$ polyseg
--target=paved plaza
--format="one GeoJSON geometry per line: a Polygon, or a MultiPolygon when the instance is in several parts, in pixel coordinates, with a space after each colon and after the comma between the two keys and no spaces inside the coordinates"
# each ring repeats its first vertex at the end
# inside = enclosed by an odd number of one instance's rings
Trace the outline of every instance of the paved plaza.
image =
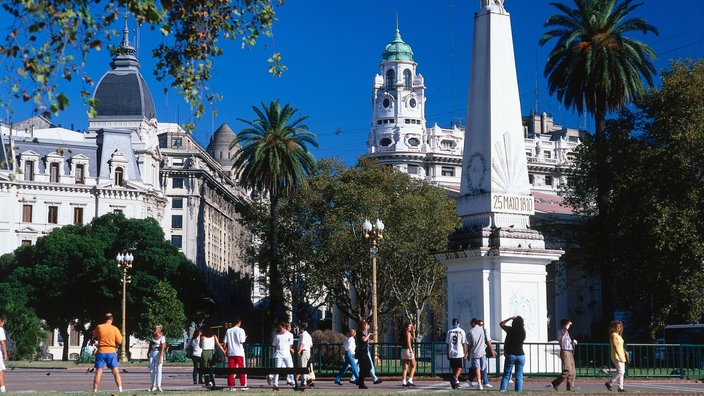
{"type": "MultiPolygon", "coordinates": [[[[6,385],[9,392],[69,392],[73,393],[82,392],[91,393],[94,374],[84,368],[58,369],[33,369],[17,368],[6,372],[6,385]]],[[[315,388],[307,388],[303,394],[310,393],[324,394],[337,393],[368,393],[377,394],[418,393],[422,394],[433,393],[485,393],[498,393],[498,379],[492,378],[493,388],[487,388],[481,392],[464,383],[460,390],[452,392],[447,381],[434,378],[416,378],[417,387],[405,389],[398,378],[385,378],[383,383],[376,385],[369,384],[370,389],[366,391],[358,390],[356,386],[345,381],[343,386],[336,385],[331,377],[317,380],[315,388]]],[[[626,380],[626,393],[657,394],[704,394],[704,382],[691,380],[626,380]]],[[[162,387],[165,393],[201,392],[206,393],[218,393],[192,384],[191,368],[179,367],[165,367],[162,387]]],[[[147,367],[128,367],[122,373],[124,394],[146,393],[149,386],[149,373],[147,367]]],[[[577,391],[568,394],[617,394],[607,392],[603,385],[604,380],[577,380],[577,391]]],[[[568,392],[557,392],[545,387],[548,380],[529,378],[524,384],[524,391],[532,393],[555,394],[568,392]]],[[[263,378],[249,378],[249,389],[246,393],[273,393],[263,378]]],[[[108,370],[103,375],[100,392],[116,393],[116,387],[111,374],[108,370]]],[[[278,394],[287,393],[294,394],[292,388],[282,387],[278,394]]],[[[217,378],[217,386],[226,385],[226,378],[217,378]]],[[[280,383],[285,384],[283,377],[280,383]]]]}

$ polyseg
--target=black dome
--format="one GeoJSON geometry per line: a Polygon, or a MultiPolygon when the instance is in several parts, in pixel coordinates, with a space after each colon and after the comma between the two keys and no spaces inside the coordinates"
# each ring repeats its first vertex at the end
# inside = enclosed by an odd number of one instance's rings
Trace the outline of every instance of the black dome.
{"type": "Polygon", "coordinates": [[[135,55],[136,51],[129,43],[127,25],[123,31],[123,40],[120,50],[111,63],[112,70],[108,71],[101,79],[95,90],[94,97],[100,101],[94,106],[98,117],[113,116],[141,116],[147,119],[156,118],[154,102],[148,85],[139,71],[140,65],[135,55]]]}

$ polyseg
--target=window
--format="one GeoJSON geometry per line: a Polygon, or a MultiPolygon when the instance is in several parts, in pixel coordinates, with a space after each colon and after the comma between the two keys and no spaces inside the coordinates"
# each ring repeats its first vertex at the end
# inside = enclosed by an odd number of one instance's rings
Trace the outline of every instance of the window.
{"type": "Polygon", "coordinates": [[[182,235],[172,235],[171,237],[171,241],[173,245],[179,248],[182,248],[182,235]]]}
{"type": "Polygon", "coordinates": [[[177,148],[182,146],[182,138],[178,137],[177,139],[176,137],[172,139],[172,147],[173,147],[177,148]]]}
{"type": "Polygon", "coordinates": [[[85,182],[85,165],[83,164],[78,164],[76,165],[75,176],[75,183],[78,184],[84,184],[85,182]]]}
{"type": "Polygon", "coordinates": [[[22,221],[26,223],[31,223],[32,221],[32,205],[23,205],[22,217],[22,221]]]}
{"type": "Polygon", "coordinates": [[[551,186],[553,185],[553,177],[549,175],[546,175],[545,178],[545,184],[551,186]]]}
{"type": "Polygon", "coordinates": [[[182,228],[182,220],[183,216],[181,215],[172,215],[172,228],[176,228],[178,229],[182,228]]]}
{"type": "Polygon", "coordinates": [[[159,139],[159,147],[162,148],[166,148],[167,144],[167,137],[165,136],[160,136],[159,139]]]}
{"type": "Polygon", "coordinates": [[[410,89],[412,86],[412,82],[411,71],[407,69],[403,71],[404,79],[404,85],[406,89],[410,89]]]}
{"type": "Polygon", "coordinates": [[[419,139],[414,137],[415,138],[412,138],[408,139],[408,144],[411,146],[415,147],[420,145],[420,141],[419,139]]]}
{"type": "Polygon", "coordinates": [[[529,182],[531,185],[534,184],[534,176],[533,174],[529,174],[529,182]]]}
{"type": "Polygon", "coordinates": [[[386,73],[386,88],[389,90],[394,90],[396,85],[396,78],[394,70],[389,69],[386,73]]]}
{"type": "Polygon", "coordinates": [[[113,212],[115,214],[122,214],[123,212],[123,210],[121,209],[114,209],[113,212]]]}
{"type": "Polygon", "coordinates": [[[172,208],[179,209],[183,208],[183,198],[173,198],[172,201],[172,208]]]}
{"type": "Polygon", "coordinates": [[[384,98],[383,103],[382,103],[384,108],[388,108],[389,107],[391,103],[389,99],[388,98],[384,98]]]}
{"type": "Polygon", "coordinates": [[[123,168],[119,167],[118,166],[115,170],[115,176],[114,183],[116,186],[120,186],[123,184],[124,180],[124,172],[123,168]]]}
{"type": "Polygon", "coordinates": [[[544,151],[543,153],[544,157],[549,159],[550,157],[551,159],[551,151],[544,151]]]}
{"type": "Polygon", "coordinates": [[[74,211],[73,220],[73,224],[75,224],[79,225],[83,224],[83,208],[81,207],[75,207],[73,213],[74,211]]]}
{"type": "Polygon", "coordinates": [[[183,178],[178,177],[174,177],[172,180],[172,188],[177,189],[182,189],[184,185],[183,180],[183,178]]]}
{"type": "Polygon", "coordinates": [[[377,125],[381,125],[382,124],[382,120],[377,120],[377,125]]]}
{"type": "Polygon", "coordinates": [[[51,164],[50,162],[50,182],[53,183],[58,183],[59,181],[59,166],[60,164],[56,162],[52,162],[51,164]]]}
{"type": "Polygon", "coordinates": [[[22,240],[21,242],[21,246],[30,246],[32,245],[32,241],[30,240],[22,240]]]}
{"type": "Polygon", "coordinates": [[[48,215],[47,222],[50,224],[57,224],[58,222],[58,206],[49,206],[48,209],[48,215]]]}
{"type": "Polygon", "coordinates": [[[417,103],[415,98],[412,98],[409,100],[409,104],[411,108],[415,108],[417,104],[417,103]]]}
{"type": "Polygon", "coordinates": [[[24,173],[24,180],[27,181],[33,181],[34,179],[34,161],[31,161],[27,160],[26,162],[25,160],[24,173]]]}
{"type": "Polygon", "coordinates": [[[455,171],[454,167],[442,167],[441,170],[441,175],[444,176],[450,177],[454,177],[455,173],[455,171]]]}
{"type": "Polygon", "coordinates": [[[448,140],[442,140],[440,143],[441,148],[446,149],[454,149],[456,145],[456,144],[454,141],[448,140]]]}
{"type": "Polygon", "coordinates": [[[382,138],[380,141],[381,146],[385,146],[383,147],[390,146],[392,144],[392,140],[389,138],[382,138]]]}
{"type": "Polygon", "coordinates": [[[419,167],[416,165],[408,165],[408,174],[417,175],[419,167]]]}

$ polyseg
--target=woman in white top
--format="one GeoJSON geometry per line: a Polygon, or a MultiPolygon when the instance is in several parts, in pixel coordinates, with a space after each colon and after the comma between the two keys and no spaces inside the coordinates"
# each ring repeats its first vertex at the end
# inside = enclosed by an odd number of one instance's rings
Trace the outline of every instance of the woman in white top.
{"type": "Polygon", "coordinates": [[[355,359],[356,345],[355,337],[357,332],[353,329],[349,329],[348,337],[344,344],[345,354],[345,360],[336,378],[335,383],[342,386],[341,380],[344,375],[349,368],[351,368],[353,376],[352,378],[359,378],[359,374],[358,367],[357,363],[355,359]]]}
{"type": "Polygon", "coordinates": [[[193,363],[193,384],[203,384],[203,375],[199,371],[201,363],[201,356],[203,350],[200,345],[200,338],[203,331],[199,328],[194,330],[192,337],[189,343],[189,347],[192,349],[191,355],[191,359],[193,363]]]}
{"type": "MultiPolygon", "coordinates": [[[[212,368],[215,364],[214,358],[216,345],[222,352],[225,356],[225,351],[217,336],[213,331],[211,327],[207,326],[203,330],[203,332],[200,338],[200,347],[202,348],[201,357],[201,368],[212,368]]],[[[209,387],[215,387],[214,375],[212,373],[206,376],[206,385],[209,387]]]]}
{"type": "Polygon", "coordinates": [[[162,325],[158,324],[154,326],[153,333],[149,342],[149,364],[151,383],[150,391],[156,391],[154,390],[162,391],[161,385],[162,379],[162,370],[165,353],[166,341],[162,331],[162,325]]]}

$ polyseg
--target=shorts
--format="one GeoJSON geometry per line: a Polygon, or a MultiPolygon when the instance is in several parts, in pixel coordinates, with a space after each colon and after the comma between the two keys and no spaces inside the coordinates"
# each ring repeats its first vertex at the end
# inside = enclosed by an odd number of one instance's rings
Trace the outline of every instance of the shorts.
{"type": "Polygon", "coordinates": [[[0,371],[5,371],[6,369],[6,365],[5,367],[3,356],[2,358],[2,354],[0,351],[0,371]]]}
{"type": "Polygon", "coordinates": [[[411,360],[414,358],[410,349],[405,349],[405,348],[401,350],[401,359],[404,360],[411,360]]]}
{"type": "Polygon", "coordinates": [[[117,368],[118,364],[117,353],[96,353],[95,358],[95,363],[94,367],[98,369],[102,369],[106,366],[110,369],[117,368]]]}
{"type": "Polygon", "coordinates": [[[462,362],[462,358],[450,358],[450,367],[454,369],[463,367],[462,362]]]}
{"type": "Polygon", "coordinates": [[[488,368],[487,367],[487,360],[486,356],[481,356],[483,357],[476,358],[472,358],[471,361],[471,366],[476,369],[478,368],[481,372],[488,368]]]}

